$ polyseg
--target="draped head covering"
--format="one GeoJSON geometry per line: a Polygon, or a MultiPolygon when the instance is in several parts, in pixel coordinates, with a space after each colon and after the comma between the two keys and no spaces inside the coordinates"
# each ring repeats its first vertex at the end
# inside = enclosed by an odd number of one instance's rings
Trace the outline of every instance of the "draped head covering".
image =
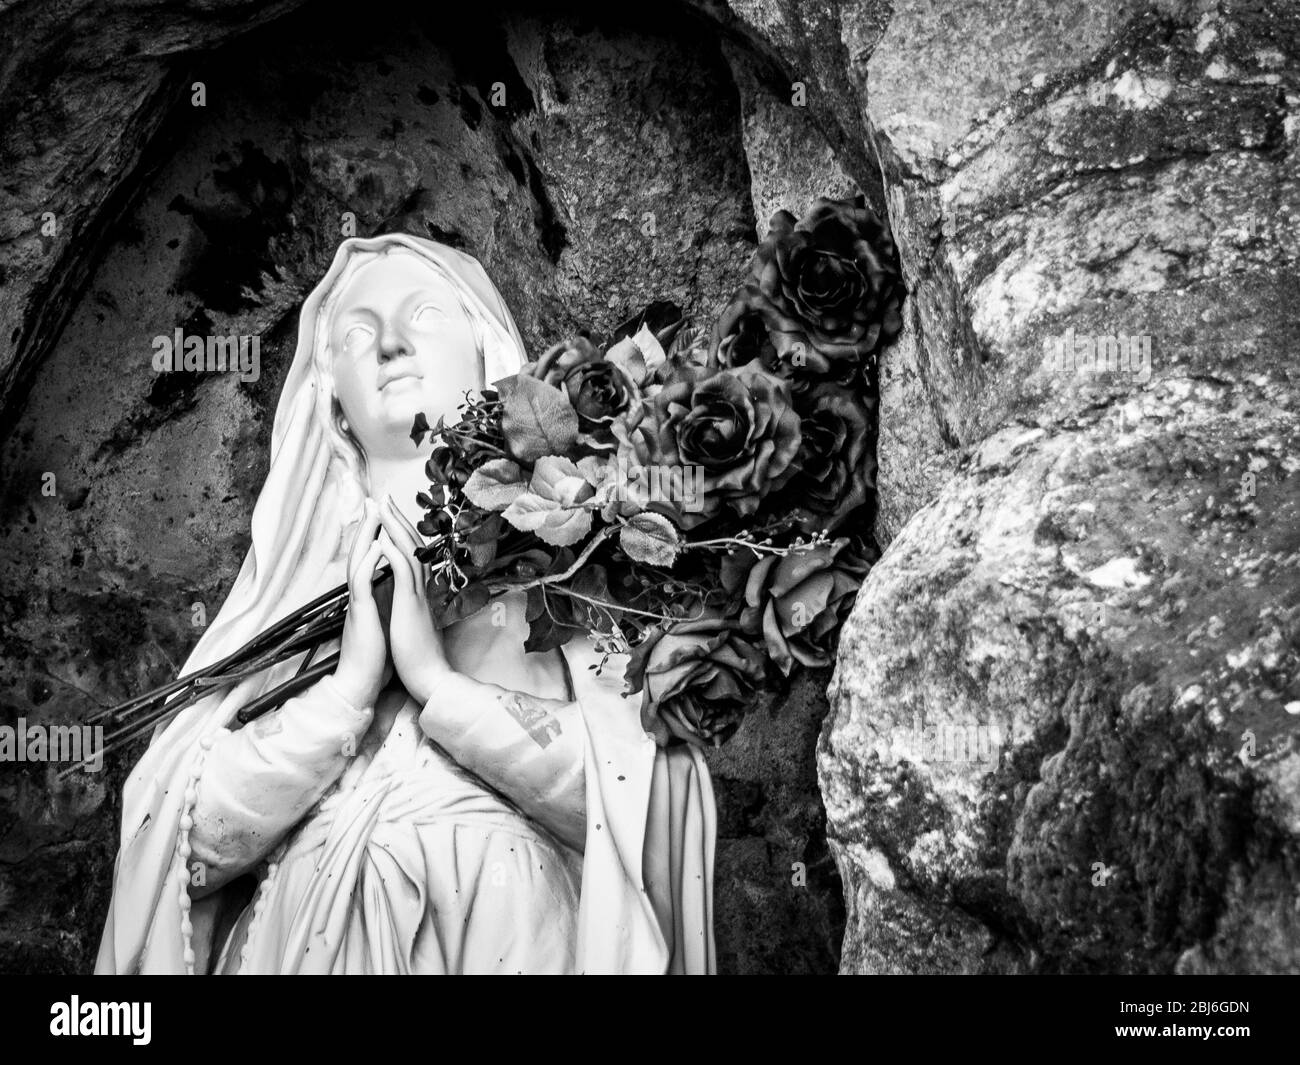
{"type": "MultiPolygon", "coordinates": [[[[228,598],[184,664],[183,675],[223,659],[283,617],[345,580],[345,530],[359,517],[363,491],[341,457],[336,434],[331,428],[333,396],[324,394],[318,362],[327,340],[334,300],[357,270],[380,255],[399,250],[416,255],[453,287],[477,334],[486,383],[516,373],[525,362],[524,344],[505,302],[476,259],[448,246],[412,236],[397,234],[345,240],[324,277],[302,304],[296,350],[284,384],[273,423],[270,468],[251,517],[251,544],[228,598]]],[[[115,867],[112,899],[96,967],[98,972],[184,972],[176,840],[188,776],[201,737],[230,725],[239,709],[291,676],[297,665],[292,660],[195,703],[155,730],[152,742],[124,784],[120,848],[115,867]]],[[[213,921],[221,907],[226,887],[192,904],[193,944],[200,973],[212,944],[213,921]]]]}

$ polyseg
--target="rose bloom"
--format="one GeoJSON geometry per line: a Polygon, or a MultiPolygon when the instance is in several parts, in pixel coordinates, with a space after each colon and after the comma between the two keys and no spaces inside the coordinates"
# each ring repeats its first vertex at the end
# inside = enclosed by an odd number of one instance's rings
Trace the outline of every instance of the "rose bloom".
{"type": "Polygon", "coordinates": [[[756,362],[769,372],[787,382],[793,396],[797,397],[811,386],[811,379],[789,360],[781,358],[772,342],[767,327],[759,314],[749,313],[742,316],[736,323],[731,333],[723,339],[718,350],[718,358],[721,365],[733,368],[756,362]]]}
{"type": "Polygon", "coordinates": [[[588,444],[602,450],[614,447],[610,427],[616,418],[624,414],[639,397],[637,385],[623,367],[610,360],[586,338],[575,337],[552,346],[526,372],[564,392],[578,416],[580,428],[588,444]]]}
{"type": "Polygon", "coordinates": [[[871,391],[872,387],[867,381],[863,366],[849,359],[831,364],[824,373],[810,373],[808,359],[796,359],[788,349],[783,357],[777,350],[767,326],[759,313],[747,312],[739,318],[728,335],[721,340],[717,349],[717,359],[723,367],[737,367],[755,361],[770,373],[786,381],[797,404],[820,382],[832,383],[857,394],[871,391]]]}
{"type": "Polygon", "coordinates": [[[729,591],[739,588],[739,580],[744,579],[744,605],[739,623],[744,632],[761,636],[773,662],[788,676],[796,663],[811,667],[827,666],[831,660],[830,647],[870,567],[868,561],[851,550],[849,538],[839,538],[833,542],[783,556],[769,555],[757,559],[747,573],[741,565],[724,566],[723,581],[729,591]]]}
{"type": "Polygon", "coordinates": [[[836,363],[857,363],[901,330],[900,308],[903,291],[895,263],[894,241],[881,221],[868,208],[822,198],[801,221],[786,211],[779,212],[771,219],[770,232],[751,262],[751,273],[715,324],[712,348],[714,352],[747,314],[758,314],[768,328],[778,355],[816,374],[835,373],[836,363]]]}
{"type": "Polygon", "coordinates": [[[629,692],[642,691],[641,725],[662,747],[676,738],[702,747],[720,745],[735,731],[764,679],[765,665],[762,653],[737,631],[736,623],[720,616],[673,624],[670,629],[655,628],[633,649],[627,672],[629,692]]]}
{"type": "Polygon", "coordinates": [[[869,488],[874,484],[875,461],[869,445],[874,427],[874,403],[871,407],[848,390],[825,381],[813,387],[802,397],[801,446],[794,464],[798,471],[785,488],[779,500],[769,507],[794,516],[800,529],[809,534],[819,531],[833,532],[842,525],[851,513],[867,501],[869,488]]]}
{"type": "Polygon", "coordinates": [[[789,386],[754,362],[734,370],[684,369],[638,412],[640,419],[632,422],[628,436],[635,453],[628,458],[639,467],[657,466],[682,470],[692,466],[703,469],[703,492],[697,506],[681,516],[687,529],[715,515],[726,503],[742,516],[755,514],[760,498],[782,486],[795,473],[792,464],[800,446],[800,420],[793,406],[789,386]]]}

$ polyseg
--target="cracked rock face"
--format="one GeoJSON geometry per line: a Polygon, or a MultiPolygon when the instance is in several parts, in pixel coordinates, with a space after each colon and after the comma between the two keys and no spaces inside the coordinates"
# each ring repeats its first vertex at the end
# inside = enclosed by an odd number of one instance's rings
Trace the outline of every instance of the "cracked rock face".
{"type": "Polygon", "coordinates": [[[1300,436],[1286,391],[1270,383],[1170,379],[1123,403],[1105,405],[1059,430],[1008,428],[985,439],[931,504],[910,521],[872,572],[845,634],[820,756],[833,847],[854,890],[843,965],[853,971],[1167,971],[1175,967],[1283,971],[1297,966],[1296,858],[1299,755],[1294,748],[1300,604],[1293,575],[1300,560],[1300,497],[1294,455],[1300,436]],[[1241,488],[1247,472],[1254,472],[1254,496],[1241,488]]]}
{"type": "Polygon", "coordinates": [[[833,848],[845,880],[849,918],[844,971],[1294,971],[1300,967],[1300,634],[1294,372],[1300,105],[1294,10],[1216,11],[1172,2],[1142,13],[1128,6],[1027,3],[1004,23],[973,4],[900,4],[870,61],[870,113],[881,150],[890,208],[913,298],[910,337],[882,366],[881,539],[893,541],[869,576],[844,633],[818,758],[833,848]]]}

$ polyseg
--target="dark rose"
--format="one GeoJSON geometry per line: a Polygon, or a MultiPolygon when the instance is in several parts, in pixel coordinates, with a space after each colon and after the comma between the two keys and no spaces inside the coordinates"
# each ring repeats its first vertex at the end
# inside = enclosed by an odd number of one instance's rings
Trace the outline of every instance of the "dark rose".
{"type": "Polygon", "coordinates": [[[785,488],[777,505],[796,517],[798,528],[809,534],[819,531],[834,532],[854,510],[866,502],[869,490],[874,484],[875,462],[869,447],[873,425],[874,405],[869,406],[848,390],[831,383],[821,383],[810,389],[801,402],[801,446],[794,463],[797,471],[785,488]]]}
{"type": "Polygon", "coordinates": [[[629,692],[642,691],[641,725],[664,747],[675,738],[701,746],[719,746],[736,730],[763,680],[765,672],[763,654],[737,630],[736,623],[717,615],[654,629],[633,649],[627,672],[629,692]]]}
{"type": "Polygon", "coordinates": [[[750,312],[737,319],[730,333],[721,344],[719,361],[725,366],[736,367],[756,361],[774,373],[774,366],[780,361],[761,316],[750,312]]]}
{"type": "Polygon", "coordinates": [[[822,200],[799,222],[786,210],[772,217],[770,232],[751,262],[750,274],[715,324],[711,353],[715,353],[745,315],[757,314],[766,326],[778,356],[816,375],[832,372],[840,362],[858,363],[901,330],[900,309],[902,294],[892,237],[874,212],[846,201],[822,200]]]}
{"type": "Polygon", "coordinates": [[[831,660],[830,647],[869,569],[868,561],[851,549],[847,537],[803,551],[793,552],[785,556],[767,555],[757,559],[747,572],[736,566],[723,567],[723,578],[731,591],[739,588],[739,579],[744,579],[744,606],[740,619],[742,631],[763,638],[770,658],[788,676],[796,663],[811,667],[827,666],[831,660]]]}
{"type": "Polygon", "coordinates": [[[615,418],[625,413],[637,398],[637,386],[622,368],[606,360],[602,352],[586,338],[577,337],[555,344],[527,369],[529,373],[564,392],[578,416],[581,429],[598,443],[611,446],[609,427],[615,418]]]}
{"type": "Polygon", "coordinates": [[[628,438],[636,452],[626,457],[631,465],[682,470],[702,469],[702,496],[683,518],[687,529],[714,515],[726,503],[742,516],[753,515],[762,496],[781,487],[795,472],[792,465],[800,444],[800,424],[786,383],[752,363],[734,370],[685,372],[668,382],[641,410],[628,438]]]}
{"type": "MultiPolygon", "coordinates": [[[[784,359],[778,354],[761,316],[753,312],[741,316],[728,336],[722,340],[717,353],[719,363],[725,367],[736,367],[756,362],[770,373],[786,381],[796,401],[813,386],[816,379],[788,358],[784,359]]],[[[847,376],[851,379],[856,368],[849,366],[847,376]]]]}

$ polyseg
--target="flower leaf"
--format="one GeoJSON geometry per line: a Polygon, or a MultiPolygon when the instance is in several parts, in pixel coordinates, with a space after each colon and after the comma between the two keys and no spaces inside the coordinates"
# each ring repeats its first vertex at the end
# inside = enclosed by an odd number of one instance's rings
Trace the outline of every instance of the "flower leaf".
{"type": "Polygon", "coordinates": [[[522,463],[529,465],[545,455],[565,455],[577,440],[579,429],[578,416],[568,401],[564,392],[530,376],[516,375],[495,383],[503,401],[502,428],[510,453],[522,463]]]}
{"type": "Polygon", "coordinates": [[[503,512],[503,517],[516,529],[526,532],[537,532],[551,514],[559,509],[559,504],[534,493],[523,491],[511,502],[503,512]]]}
{"type": "Polygon", "coordinates": [[[536,534],[543,542],[556,546],[567,546],[575,544],[584,539],[591,530],[592,522],[592,515],[590,511],[582,508],[569,508],[558,505],[556,511],[536,530],[536,534]]]}
{"type": "Polygon", "coordinates": [[[486,510],[503,511],[526,491],[521,467],[510,459],[494,459],[485,463],[473,472],[463,487],[464,496],[476,506],[486,510]]]}
{"type": "Polygon", "coordinates": [[[602,459],[590,455],[582,458],[576,463],[576,467],[587,482],[593,486],[598,487],[610,476],[610,460],[602,459]]]}
{"type": "Polygon", "coordinates": [[[410,434],[412,440],[418,447],[422,442],[424,437],[432,431],[428,423],[426,415],[422,412],[418,412],[415,416],[410,434]]]}
{"type": "Polygon", "coordinates": [[[605,360],[619,367],[635,381],[641,381],[645,379],[648,369],[645,357],[641,349],[632,337],[623,337],[605,353],[605,360]]]}
{"type": "Polygon", "coordinates": [[[527,652],[541,652],[555,650],[583,630],[564,624],[557,616],[556,603],[548,605],[544,588],[534,586],[527,591],[526,618],[529,624],[529,634],[523,648],[527,652]]]}
{"type": "Polygon", "coordinates": [[[571,507],[591,497],[593,493],[590,485],[573,462],[565,457],[547,455],[537,460],[529,485],[530,491],[556,502],[565,507],[571,507]]]}
{"type": "Polygon", "coordinates": [[[670,521],[659,514],[647,512],[633,516],[627,521],[620,533],[620,546],[630,559],[652,565],[668,567],[673,565],[680,551],[680,542],[675,529],[670,521]]]}
{"type": "Polygon", "coordinates": [[[632,339],[642,354],[647,370],[652,373],[666,362],[667,357],[657,337],[646,325],[642,324],[640,329],[632,339]]]}

